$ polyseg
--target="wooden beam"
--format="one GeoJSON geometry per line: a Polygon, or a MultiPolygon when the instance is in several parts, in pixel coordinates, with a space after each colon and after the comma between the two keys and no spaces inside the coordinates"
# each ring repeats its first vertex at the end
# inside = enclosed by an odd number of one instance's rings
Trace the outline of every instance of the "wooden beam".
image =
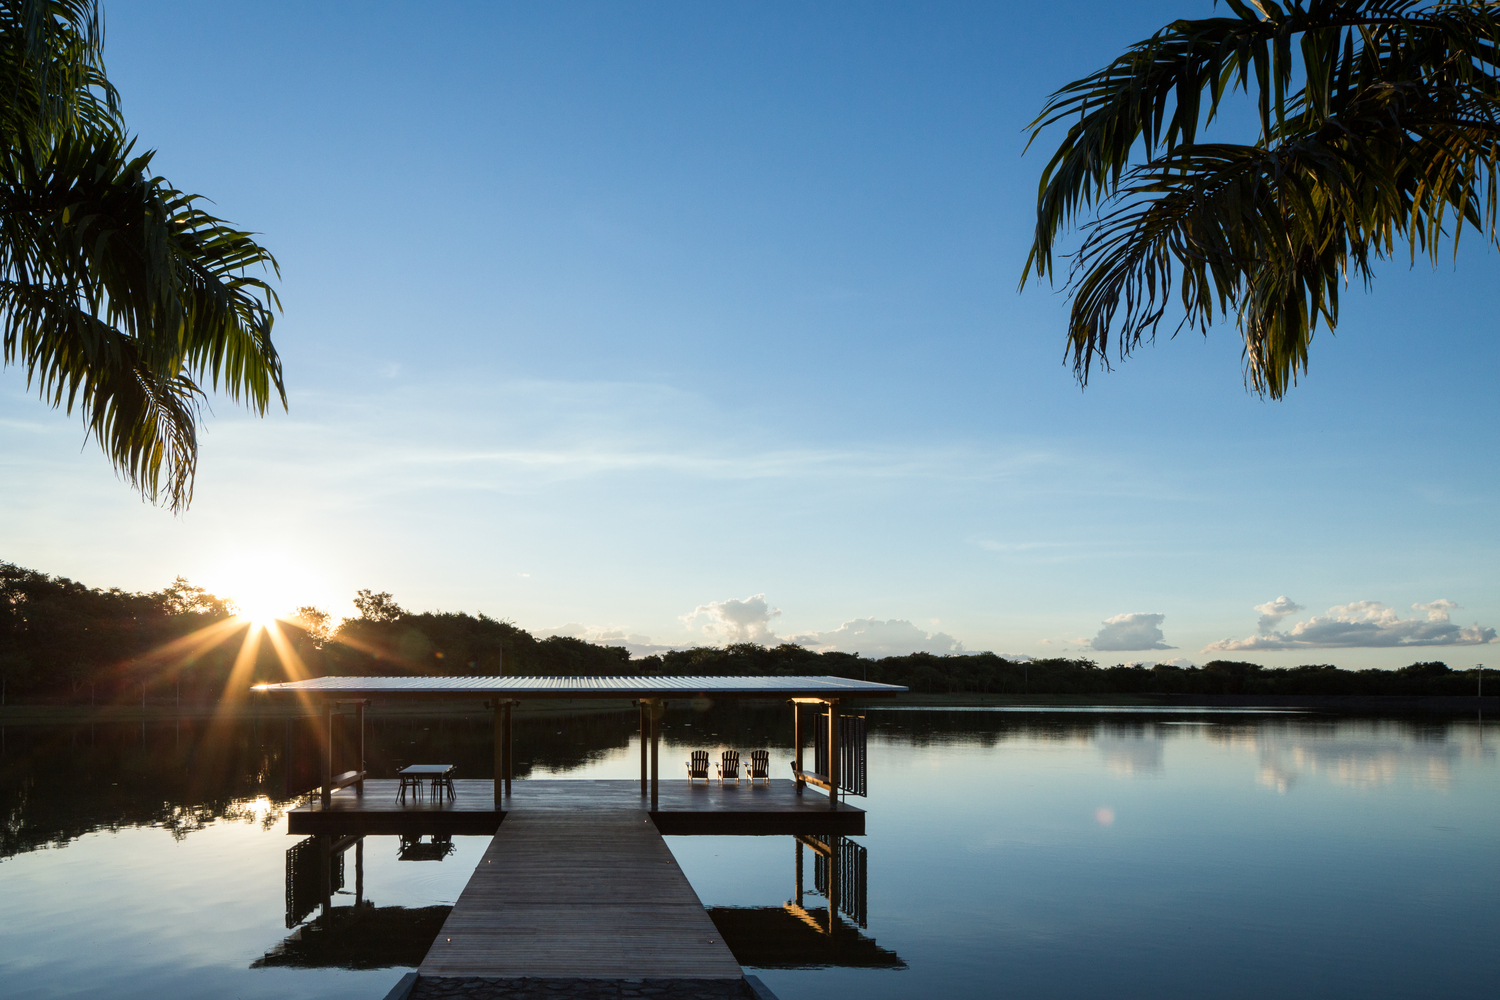
{"type": "Polygon", "coordinates": [[[838,807],[839,763],[839,728],[838,721],[839,703],[837,699],[831,699],[827,701],[828,709],[828,775],[830,803],[831,810],[838,807]]]}
{"type": "Polygon", "coordinates": [[[511,794],[514,770],[513,715],[514,701],[506,701],[504,708],[504,790],[507,797],[511,794]]]}
{"type": "Polygon", "coordinates": [[[322,767],[322,787],[321,798],[323,806],[327,808],[331,804],[332,785],[334,740],[333,733],[333,718],[334,706],[332,702],[325,702],[323,715],[324,727],[324,741],[322,767]]]}
{"type": "MultiPolygon", "coordinates": [[[[795,749],[794,760],[794,773],[800,776],[804,766],[804,741],[801,729],[801,702],[794,698],[791,703],[793,708],[793,741],[795,749]]],[[[805,783],[798,777],[796,786],[797,794],[802,794],[805,783]]]]}
{"type": "Polygon", "coordinates": [[[651,812],[657,812],[659,801],[659,740],[660,720],[663,708],[660,700],[653,698],[650,702],[650,735],[651,739],[650,756],[651,812]]]}
{"type": "Polygon", "coordinates": [[[648,795],[648,754],[649,732],[649,710],[645,701],[638,701],[640,732],[640,783],[642,798],[648,795]]]}
{"type": "Polygon", "coordinates": [[[498,805],[505,795],[505,703],[495,698],[495,801],[498,805]]]}
{"type": "Polygon", "coordinates": [[[356,769],[361,776],[356,784],[356,794],[362,797],[364,789],[364,779],[366,770],[365,759],[365,710],[366,702],[362,700],[356,703],[356,724],[358,735],[357,743],[358,757],[356,769]]]}

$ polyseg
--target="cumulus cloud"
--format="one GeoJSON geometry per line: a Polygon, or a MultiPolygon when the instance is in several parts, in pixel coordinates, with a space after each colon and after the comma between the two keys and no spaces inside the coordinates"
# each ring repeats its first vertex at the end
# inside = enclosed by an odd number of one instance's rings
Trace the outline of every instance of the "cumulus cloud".
{"type": "Polygon", "coordinates": [[[622,627],[610,626],[586,625],[582,623],[572,622],[554,628],[535,630],[532,634],[541,639],[557,636],[576,638],[600,645],[625,647],[633,658],[657,654],[684,647],[653,643],[650,636],[630,632],[622,627]]]}
{"type": "Polygon", "coordinates": [[[1171,659],[1161,660],[1150,660],[1130,661],[1126,666],[1153,667],[1159,665],[1186,669],[1198,666],[1195,661],[1185,657],[1176,657],[1171,659]]]}
{"type": "Polygon", "coordinates": [[[1272,601],[1255,606],[1255,610],[1261,612],[1257,627],[1259,634],[1269,634],[1282,620],[1290,615],[1307,609],[1283,595],[1272,601]]]}
{"type": "Polygon", "coordinates": [[[746,643],[773,644],[779,641],[770,627],[771,620],[781,615],[781,610],[770,607],[763,592],[744,599],[732,599],[700,605],[691,613],[681,617],[689,625],[701,619],[705,620],[701,631],[717,640],[729,643],[746,643]]]}
{"type": "Polygon", "coordinates": [[[1202,651],[1263,651],[1326,648],[1373,648],[1476,645],[1496,641],[1496,629],[1477,626],[1462,627],[1452,622],[1449,612],[1459,606],[1446,598],[1412,606],[1413,610],[1425,612],[1425,617],[1401,618],[1395,610],[1375,601],[1360,601],[1330,608],[1327,614],[1296,623],[1288,632],[1273,631],[1273,626],[1291,612],[1279,613],[1283,602],[1296,610],[1303,610],[1283,597],[1254,609],[1262,612],[1259,634],[1243,639],[1223,639],[1208,646],[1202,651]],[[1274,618],[1268,627],[1267,618],[1274,618]]]}
{"type": "Polygon", "coordinates": [[[879,620],[872,618],[860,618],[845,622],[838,629],[789,636],[786,641],[810,647],[820,652],[829,651],[850,652],[872,657],[903,655],[918,652],[945,654],[965,652],[963,644],[947,633],[939,632],[930,633],[906,620],[879,620]]]}
{"type": "Polygon", "coordinates": [[[1103,626],[1089,644],[1094,650],[1107,651],[1163,650],[1176,648],[1165,643],[1161,627],[1165,614],[1141,613],[1129,613],[1114,616],[1104,621],[1103,626]]]}

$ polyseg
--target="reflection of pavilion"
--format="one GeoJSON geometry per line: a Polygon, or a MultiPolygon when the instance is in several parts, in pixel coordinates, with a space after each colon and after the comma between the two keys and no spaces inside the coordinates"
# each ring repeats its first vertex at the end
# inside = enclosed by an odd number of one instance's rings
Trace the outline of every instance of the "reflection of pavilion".
{"type": "MultiPolygon", "coordinates": [[[[370,969],[420,965],[454,907],[376,907],[364,898],[364,836],[336,838],[325,835],[305,838],[286,852],[286,924],[297,930],[271,952],[251,964],[253,968],[282,966],[370,969]],[[333,897],[345,891],[350,850],[353,856],[353,905],[333,906],[333,897]],[[303,924],[304,919],[321,907],[320,914],[303,924]]],[[[868,867],[866,848],[837,834],[795,836],[795,889],[793,898],[780,907],[713,907],[706,911],[736,961],[745,967],[782,969],[844,967],[905,969],[904,960],[860,932],[867,925],[868,867]],[[812,855],[811,887],[808,883],[807,855],[812,855]]],[[[450,838],[439,834],[426,841],[416,835],[403,835],[399,847],[401,860],[440,860],[453,850],[450,838]]]]}
{"type": "Polygon", "coordinates": [[[858,930],[867,926],[868,876],[867,849],[842,835],[804,835],[796,837],[795,890],[793,898],[781,907],[713,907],[707,911],[735,957],[744,967],[781,969],[841,967],[884,968],[906,968],[906,963],[894,952],[884,948],[858,930]],[[813,888],[806,887],[804,855],[809,848],[813,857],[813,888]],[[822,896],[824,906],[810,906],[812,896],[822,896]]]}

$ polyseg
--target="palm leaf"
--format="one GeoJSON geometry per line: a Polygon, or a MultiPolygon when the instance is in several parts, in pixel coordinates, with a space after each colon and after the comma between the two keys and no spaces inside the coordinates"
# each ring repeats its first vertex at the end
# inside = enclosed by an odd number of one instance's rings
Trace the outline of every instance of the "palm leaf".
{"type": "Polygon", "coordinates": [[[1205,332],[1212,323],[1233,316],[1244,338],[1247,384],[1279,398],[1307,367],[1308,345],[1319,321],[1337,326],[1339,286],[1352,274],[1369,283],[1371,259],[1391,255],[1401,243],[1436,258],[1443,240],[1473,226],[1494,240],[1500,143],[1497,3],[1441,3],[1423,6],[1409,0],[1319,0],[1250,6],[1230,0],[1235,17],[1176,22],[1099,72],[1058,90],[1032,125],[1032,142],[1049,126],[1076,118],[1041,176],[1037,228],[1024,276],[1053,277],[1056,239],[1063,230],[1081,224],[1085,238],[1067,273],[1072,303],[1067,347],[1081,382],[1095,366],[1109,368],[1109,351],[1122,359],[1156,335],[1175,286],[1185,326],[1205,332]],[[1261,131],[1253,145],[1198,144],[1196,137],[1234,89],[1255,93],[1261,131]]]}

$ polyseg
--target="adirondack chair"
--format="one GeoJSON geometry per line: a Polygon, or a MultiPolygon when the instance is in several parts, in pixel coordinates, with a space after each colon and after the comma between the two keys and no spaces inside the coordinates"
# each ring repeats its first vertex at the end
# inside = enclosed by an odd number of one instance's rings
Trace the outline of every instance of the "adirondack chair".
{"type": "Polygon", "coordinates": [[[769,784],[769,751],[762,749],[751,751],[746,777],[753,783],[756,779],[763,779],[769,784]]]}
{"type": "Polygon", "coordinates": [[[709,779],[709,753],[705,750],[698,750],[691,753],[690,760],[686,762],[690,782],[697,778],[702,778],[706,783],[709,779]]]}
{"type": "Polygon", "coordinates": [[[721,760],[718,764],[718,776],[721,783],[726,780],[733,780],[737,782],[740,780],[739,767],[739,752],[734,750],[726,750],[721,753],[721,760]]]}

